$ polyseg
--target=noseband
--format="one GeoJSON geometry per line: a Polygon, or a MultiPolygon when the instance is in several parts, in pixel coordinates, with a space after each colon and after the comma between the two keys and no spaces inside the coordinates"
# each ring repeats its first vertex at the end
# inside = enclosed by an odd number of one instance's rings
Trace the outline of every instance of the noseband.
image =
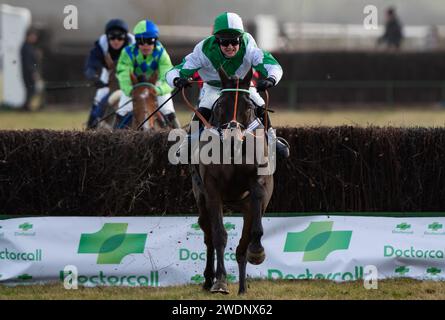
{"type": "MultiPolygon", "coordinates": [[[[220,91],[220,95],[226,92],[236,92],[235,102],[233,118],[231,121],[220,126],[220,129],[236,129],[238,128],[245,129],[245,126],[240,123],[236,120],[237,111],[238,103],[238,93],[241,92],[246,93],[250,95],[250,91],[246,89],[234,88],[230,88],[226,89],[223,89],[220,91]]],[[[237,86],[239,85],[239,81],[238,79],[237,86]]]]}
{"type": "Polygon", "coordinates": [[[149,82],[142,82],[135,84],[132,88],[132,93],[134,89],[141,87],[152,87],[150,88],[155,89],[156,87],[155,85],[149,82]]]}

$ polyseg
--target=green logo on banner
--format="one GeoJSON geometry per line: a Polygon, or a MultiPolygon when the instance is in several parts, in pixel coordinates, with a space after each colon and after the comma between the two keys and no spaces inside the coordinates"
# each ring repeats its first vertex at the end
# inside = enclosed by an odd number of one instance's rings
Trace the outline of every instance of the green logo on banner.
{"type": "Polygon", "coordinates": [[[428,229],[430,229],[434,231],[436,231],[443,228],[443,225],[437,222],[435,222],[433,223],[429,225],[428,224],[428,229]]]}
{"type": "MultiPolygon", "coordinates": [[[[236,225],[230,222],[228,222],[224,224],[224,227],[226,231],[235,230],[236,225]]],[[[200,231],[201,229],[199,225],[199,223],[195,223],[191,225],[191,228],[197,231],[200,231]]]]}
{"type": "Polygon", "coordinates": [[[288,232],[284,248],[284,252],[304,252],[303,261],[324,261],[331,252],[338,250],[345,250],[349,247],[352,231],[332,231],[333,222],[328,221],[326,222],[311,222],[307,229],[301,232],[288,232]]]}
{"type": "Polygon", "coordinates": [[[124,257],[130,254],[143,253],[147,236],[147,234],[126,234],[128,223],[106,223],[98,232],[90,234],[82,234],[79,245],[78,253],[85,254],[98,254],[97,264],[120,264],[124,257]]]}
{"type": "Polygon", "coordinates": [[[31,280],[32,278],[32,276],[28,274],[23,274],[19,276],[16,278],[22,281],[31,280]]]}
{"type": "Polygon", "coordinates": [[[403,276],[404,275],[410,271],[410,269],[404,266],[400,266],[396,268],[395,271],[397,273],[398,273],[403,276]]]}
{"type": "Polygon", "coordinates": [[[427,269],[427,273],[428,273],[434,276],[435,275],[436,275],[441,273],[441,269],[435,268],[436,267],[431,267],[427,269]]]}
{"type": "Polygon", "coordinates": [[[198,284],[204,282],[205,280],[205,279],[202,275],[198,274],[195,275],[190,279],[194,282],[198,284]]]}
{"type": "Polygon", "coordinates": [[[396,227],[396,229],[402,230],[404,231],[411,228],[411,225],[404,222],[405,223],[398,224],[396,227]]]}
{"type": "Polygon", "coordinates": [[[236,281],[236,276],[232,274],[227,274],[226,278],[229,283],[235,283],[236,281]]]}
{"type": "Polygon", "coordinates": [[[224,224],[224,227],[226,231],[235,230],[235,226],[236,228],[235,224],[228,222],[224,224]]]}
{"type": "Polygon", "coordinates": [[[20,225],[19,224],[19,228],[26,232],[27,231],[33,228],[33,225],[27,222],[25,223],[24,223],[20,225]]]}

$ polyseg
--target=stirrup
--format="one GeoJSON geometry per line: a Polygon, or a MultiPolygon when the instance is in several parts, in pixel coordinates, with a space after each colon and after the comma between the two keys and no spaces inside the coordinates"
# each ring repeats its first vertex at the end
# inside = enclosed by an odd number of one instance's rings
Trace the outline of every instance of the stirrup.
{"type": "Polygon", "coordinates": [[[288,142],[283,138],[282,137],[278,137],[276,141],[277,153],[278,154],[280,158],[284,159],[289,158],[290,154],[290,146],[288,142]]]}

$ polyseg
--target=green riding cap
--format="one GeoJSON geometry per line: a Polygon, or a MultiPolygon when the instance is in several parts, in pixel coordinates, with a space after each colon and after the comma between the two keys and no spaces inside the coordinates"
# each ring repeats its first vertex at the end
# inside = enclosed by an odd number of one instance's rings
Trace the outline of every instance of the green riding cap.
{"type": "Polygon", "coordinates": [[[133,31],[134,36],[137,38],[141,37],[146,38],[159,38],[159,30],[156,24],[149,20],[143,20],[139,22],[138,22],[133,31]]]}
{"type": "Polygon", "coordinates": [[[214,24],[213,31],[213,35],[223,33],[231,33],[240,35],[244,33],[244,29],[242,20],[240,16],[235,13],[225,12],[216,17],[214,24]]]}

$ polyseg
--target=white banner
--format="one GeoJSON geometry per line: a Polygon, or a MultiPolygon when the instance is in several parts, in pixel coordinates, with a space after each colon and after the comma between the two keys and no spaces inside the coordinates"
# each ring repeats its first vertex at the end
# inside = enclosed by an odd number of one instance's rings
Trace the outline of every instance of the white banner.
{"type": "MultiPolygon", "coordinates": [[[[160,286],[178,285],[203,282],[206,252],[203,236],[195,217],[43,217],[0,220],[0,284],[42,283],[63,280],[70,273],[64,272],[65,266],[74,266],[77,271],[79,285],[160,286]]],[[[445,218],[400,218],[333,216],[311,216],[307,217],[277,217],[263,218],[264,235],[262,242],[266,252],[266,259],[259,267],[248,264],[247,271],[249,278],[278,279],[327,279],[337,281],[346,281],[362,279],[370,266],[375,266],[378,278],[404,277],[440,280],[445,280],[445,218]]],[[[229,282],[238,282],[238,268],[235,254],[242,228],[242,217],[227,217],[224,221],[228,236],[225,259],[229,282]]]]}

